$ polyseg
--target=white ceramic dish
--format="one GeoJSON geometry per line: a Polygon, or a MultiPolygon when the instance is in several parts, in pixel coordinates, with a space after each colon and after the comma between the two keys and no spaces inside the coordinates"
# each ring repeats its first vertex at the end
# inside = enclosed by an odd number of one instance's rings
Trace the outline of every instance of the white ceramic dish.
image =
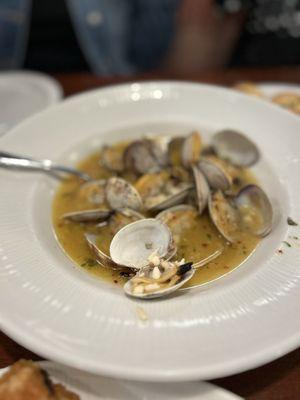
{"type": "Polygon", "coordinates": [[[233,273],[201,289],[194,289],[168,299],[146,302],[127,299],[121,291],[89,276],[73,264],[61,250],[54,237],[51,225],[51,204],[56,182],[38,174],[0,170],[0,325],[3,330],[21,344],[50,359],[84,370],[108,376],[147,381],[182,381],[214,378],[232,374],[264,364],[296,348],[300,342],[300,321],[298,317],[300,309],[300,248],[296,241],[288,236],[299,236],[299,227],[288,226],[286,220],[289,215],[300,222],[300,134],[300,119],[274,106],[237,92],[212,86],[184,83],[152,82],[128,84],[97,90],[74,97],[26,121],[0,140],[0,149],[41,158],[48,157],[67,164],[72,164],[103,143],[140,135],[146,132],[184,133],[198,127],[206,138],[213,130],[230,127],[242,130],[257,143],[264,157],[255,169],[274,204],[276,219],[273,231],[261,244],[252,257],[233,273]],[[147,322],[140,321],[136,312],[137,305],[142,306],[149,318],[147,322]],[[291,248],[282,243],[284,239],[294,244],[291,248]],[[277,252],[282,246],[283,254],[277,252]]]}
{"type": "Polygon", "coordinates": [[[278,94],[287,92],[288,93],[292,93],[300,95],[300,85],[287,83],[271,82],[262,82],[258,84],[258,87],[262,90],[265,95],[271,98],[272,97],[278,94]]]}
{"type": "MultiPolygon", "coordinates": [[[[132,382],[102,377],[86,373],[51,362],[40,362],[41,367],[47,371],[54,383],[61,383],[80,396],[81,400],[145,400],[149,399],[154,400],[242,400],[242,398],[228,391],[206,382],[172,383],[148,383],[132,382]]],[[[4,373],[7,369],[1,369],[0,376],[4,373]]]]}
{"type": "Polygon", "coordinates": [[[27,117],[42,110],[58,101],[62,98],[63,92],[59,83],[51,77],[41,73],[30,71],[15,71],[11,72],[0,72],[0,102],[1,106],[0,111],[0,135],[4,133],[21,121],[27,117]]]}

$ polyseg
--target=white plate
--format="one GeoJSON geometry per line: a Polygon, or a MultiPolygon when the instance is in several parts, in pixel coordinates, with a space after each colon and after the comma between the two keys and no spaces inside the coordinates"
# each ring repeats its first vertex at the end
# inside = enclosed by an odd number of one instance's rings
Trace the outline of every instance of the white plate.
{"type": "Polygon", "coordinates": [[[59,83],[51,77],[41,73],[25,71],[19,72],[1,72],[0,75],[0,135],[7,131],[25,118],[35,113],[40,111],[61,99],[63,94],[62,89],[59,83]]]}
{"type": "MultiPolygon", "coordinates": [[[[242,400],[242,398],[214,385],[205,382],[185,383],[143,383],[112,379],[89,374],[57,364],[50,362],[40,362],[39,364],[43,369],[47,371],[54,383],[61,383],[80,396],[81,400],[146,400],[148,399],[155,400],[242,400]]],[[[7,368],[0,370],[0,377],[7,369],[7,368]]]]}
{"type": "Polygon", "coordinates": [[[272,97],[278,94],[286,92],[290,93],[294,93],[300,95],[300,85],[287,83],[271,82],[262,82],[257,85],[257,86],[262,90],[265,95],[271,98],[272,97]]]}
{"type": "Polygon", "coordinates": [[[1,149],[40,158],[48,157],[68,164],[72,164],[102,143],[138,136],[146,132],[184,133],[198,127],[208,140],[209,132],[226,127],[240,129],[256,141],[264,157],[255,168],[275,207],[276,221],[273,231],[261,244],[252,257],[233,273],[203,288],[191,290],[173,298],[144,302],[126,298],[121,290],[110,286],[86,274],[72,263],[61,250],[54,237],[51,226],[51,204],[56,182],[45,176],[21,172],[0,170],[0,324],[3,330],[18,342],[49,359],[88,371],[108,376],[147,381],[181,381],[216,378],[256,367],[281,356],[300,344],[300,247],[288,235],[299,236],[299,228],[288,226],[286,220],[289,215],[300,222],[300,134],[300,119],[285,111],[238,92],[212,86],[185,83],[153,82],[128,84],[92,91],[67,100],[26,121],[0,140],[1,149]],[[142,305],[150,320],[144,323],[137,318],[136,305],[142,305]],[[290,249],[282,243],[283,239],[294,243],[290,249]],[[276,250],[281,247],[285,250],[281,256],[276,250]]]}

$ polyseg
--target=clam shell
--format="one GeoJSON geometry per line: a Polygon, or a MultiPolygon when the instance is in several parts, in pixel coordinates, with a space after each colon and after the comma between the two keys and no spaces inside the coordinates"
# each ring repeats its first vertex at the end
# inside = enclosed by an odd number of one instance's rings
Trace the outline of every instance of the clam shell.
{"type": "Polygon", "coordinates": [[[160,166],[153,151],[147,140],[138,140],[140,141],[135,141],[130,144],[127,148],[124,153],[124,162],[125,168],[129,171],[139,174],[143,174],[151,172],[156,172],[160,170],[160,166]]]}
{"type": "Polygon", "coordinates": [[[222,164],[212,159],[206,158],[202,158],[198,165],[200,169],[204,175],[210,187],[217,190],[219,189],[223,191],[229,189],[232,184],[232,179],[231,177],[222,165],[222,164]]]}
{"type": "Polygon", "coordinates": [[[193,264],[194,269],[200,268],[201,267],[207,264],[212,261],[218,257],[223,253],[224,249],[224,248],[216,250],[214,253],[213,253],[203,259],[202,259],[198,261],[193,264]]]}
{"type": "Polygon", "coordinates": [[[259,159],[260,155],[259,151],[256,145],[249,139],[241,133],[230,129],[226,129],[228,130],[223,130],[215,134],[212,139],[212,146],[215,152],[219,157],[229,161],[233,164],[237,166],[243,166],[247,167],[252,165],[256,163],[259,159]]]}
{"type": "Polygon", "coordinates": [[[113,261],[117,264],[121,264],[130,268],[139,269],[147,265],[149,256],[155,252],[161,258],[170,257],[170,254],[174,253],[174,244],[172,239],[172,235],[168,227],[160,221],[156,219],[149,218],[140,220],[127,225],[119,231],[114,237],[110,246],[110,255],[113,261]]]}
{"type": "Polygon", "coordinates": [[[237,210],[232,202],[224,196],[224,194],[219,190],[213,193],[212,193],[209,199],[208,204],[210,216],[214,224],[218,230],[229,242],[233,243],[238,240],[238,233],[240,230],[239,219],[239,215],[237,210]]]}
{"type": "Polygon", "coordinates": [[[273,218],[273,212],[271,203],[268,197],[264,191],[260,187],[256,185],[248,185],[243,188],[240,191],[236,196],[234,200],[236,206],[240,212],[242,225],[247,225],[247,213],[251,219],[251,211],[254,212],[256,219],[258,219],[258,224],[250,225],[245,228],[249,230],[255,235],[264,237],[269,234],[272,228],[273,218]],[[243,208],[247,212],[243,214],[243,208]]]}
{"type": "Polygon", "coordinates": [[[79,187],[78,192],[79,197],[84,198],[86,198],[91,204],[98,205],[103,204],[105,201],[105,190],[106,180],[101,179],[99,180],[95,180],[89,181],[84,183],[79,187]]]}
{"type": "Polygon", "coordinates": [[[118,177],[113,177],[108,179],[106,187],[106,199],[110,207],[114,210],[129,208],[135,210],[140,210],[143,206],[141,198],[138,192],[130,183],[123,179],[118,177]]]}
{"type": "Polygon", "coordinates": [[[122,172],[124,169],[124,163],[123,156],[126,145],[122,144],[120,145],[104,146],[102,149],[101,153],[100,164],[102,165],[109,170],[113,172],[122,172]]]}
{"type": "Polygon", "coordinates": [[[103,266],[108,267],[114,269],[118,269],[122,268],[122,266],[118,264],[117,264],[112,260],[110,256],[107,255],[98,248],[97,243],[97,235],[92,234],[88,233],[85,233],[85,237],[89,246],[94,253],[98,262],[103,266]]]}
{"type": "Polygon", "coordinates": [[[168,149],[169,143],[171,139],[170,136],[165,136],[159,135],[157,136],[153,136],[147,137],[149,148],[151,153],[154,157],[159,165],[163,168],[167,166],[168,164],[168,149]]]}
{"type": "MultiPolygon", "coordinates": [[[[190,264],[190,268],[183,274],[181,280],[176,284],[172,286],[150,293],[144,293],[140,294],[132,293],[131,288],[131,280],[127,281],[123,288],[126,294],[131,297],[143,299],[152,299],[161,297],[165,297],[176,291],[192,278],[195,272],[194,268],[191,265],[191,263],[187,263],[190,264]]],[[[147,266],[138,272],[138,274],[147,272],[147,268],[150,268],[147,266]]]]}
{"type": "Polygon", "coordinates": [[[208,203],[208,200],[210,192],[208,184],[206,179],[204,175],[197,166],[193,165],[192,168],[195,184],[196,190],[197,206],[200,214],[202,214],[208,203]]]}
{"type": "Polygon", "coordinates": [[[99,209],[91,209],[89,210],[78,211],[67,213],[62,215],[62,218],[70,220],[74,222],[97,222],[104,221],[109,218],[112,212],[111,210],[99,209]]]}
{"type": "Polygon", "coordinates": [[[176,193],[172,194],[168,196],[163,200],[159,201],[157,204],[147,207],[148,210],[154,212],[160,211],[170,207],[174,206],[183,202],[193,187],[193,185],[189,184],[182,184],[182,188],[176,193]]]}
{"type": "Polygon", "coordinates": [[[182,147],[181,155],[182,161],[183,166],[187,168],[199,161],[202,147],[202,140],[200,134],[197,132],[193,132],[185,138],[182,147]]]}
{"type": "Polygon", "coordinates": [[[175,137],[170,140],[168,148],[168,161],[170,165],[175,166],[180,166],[182,163],[181,151],[183,143],[185,138],[183,137],[175,137]]]}

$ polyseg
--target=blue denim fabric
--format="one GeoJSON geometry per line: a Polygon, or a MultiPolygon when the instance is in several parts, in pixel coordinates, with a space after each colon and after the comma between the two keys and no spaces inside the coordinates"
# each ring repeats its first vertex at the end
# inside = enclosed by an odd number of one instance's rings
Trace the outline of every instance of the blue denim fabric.
{"type": "Polygon", "coordinates": [[[24,58],[27,40],[28,20],[31,3],[31,0],[0,0],[0,69],[13,69],[21,66],[24,58]]]}
{"type": "MultiPolygon", "coordinates": [[[[117,74],[128,74],[136,72],[140,68],[155,65],[155,60],[162,56],[168,46],[172,32],[175,13],[179,0],[66,0],[80,46],[92,70],[96,73],[104,75],[117,74]]],[[[31,0],[0,0],[0,69],[6,69],[21,68],[25,53],[28,34],[31,0]]]]}

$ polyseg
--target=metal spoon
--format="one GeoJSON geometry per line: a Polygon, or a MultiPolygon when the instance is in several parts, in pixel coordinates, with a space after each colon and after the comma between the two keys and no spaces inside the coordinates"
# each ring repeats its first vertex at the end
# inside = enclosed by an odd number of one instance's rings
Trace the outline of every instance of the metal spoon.
{"type": "Polygon", "coordinates": [[[0,151],[0,167],[11,169],[15,169],[31,171],[49,172],[69,174],[74,175],[80,178],[85,181],[89,181],[93,179],[87,174],[74,168],[58,165],[54,163],[50,160],[35,160],[28,157],[15,155],[10,153],[0,151]]]}

